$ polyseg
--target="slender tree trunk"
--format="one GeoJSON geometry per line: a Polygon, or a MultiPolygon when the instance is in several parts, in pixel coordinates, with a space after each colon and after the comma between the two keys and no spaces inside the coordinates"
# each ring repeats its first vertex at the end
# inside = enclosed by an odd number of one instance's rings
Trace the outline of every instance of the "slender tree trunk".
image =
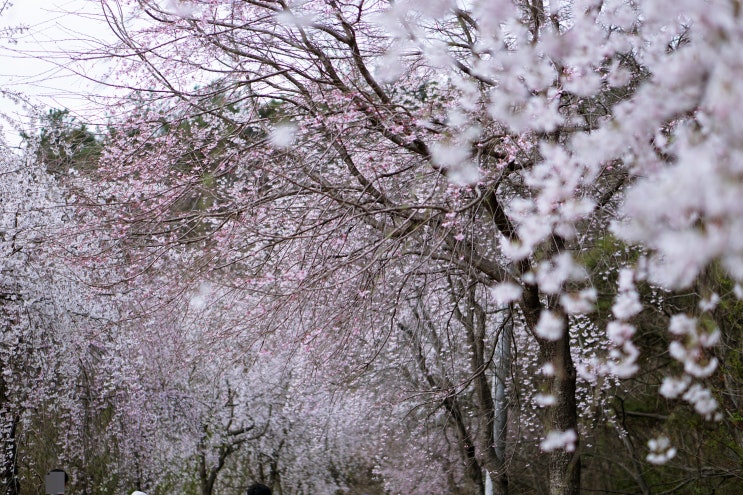
{"type": "MultiPolygon", "coordinates": [[[[543,363],[551,362],[555,369],[555,375],[551,377],[549,385],[552,394],[556,399],[556,404],[548,409],[545,424],[545,432],[574,430],[577,435],[576,372],[570,352],[569,337],[567,330],[560,340],[554,342],[546,341],[540,341],[541,350],[543,363]]],[[[577,439],[573,451],[561,449],[553,450],[547,454],[549,466],[549,495],[578,495],[580,491],[580,458],[577,452],[578,448],[577,439]]]]}
{"type": "Polygon", "coordinates": [[[209,466],[207,462],[207,448],[208,428],[204,424],[203,429],[204,433],[200,441],[198,457],[198,466],[200,486],[200,495],[211,495],[213,491],[217,476],[223,462],[221,451],[218,466],[209,466]]]}
{"type": "Polygon", "coordinates": [[[485,495],[509,495],[508,478],[506,470],[506,451],[508,411],[508,405],[506,393],[506,381],[511,372],[511,340],[512,322],[510,319],[503,327],[497,343],[494,359],[495,370],[492,385],[492,394],[494,402],[494,412],[493,443],[497,462],[495,471],[487,473],[485,495]]]}
{"type": "Polygon", "coordinates": [[[494,446],[496,455],[498,459],[498,468],[493,485],[494,495],[508,495],[508,479],[506,467],[506,451],[508,416],[508,400],[506,394],[506,380],[510,376],[512,355],[511,351],[512,321],[509,316],[509,320],[503,327],[496,349],[496,372],[494,378],[494,401],[495,405],[494,432],[494,446]]]}
{"type": "MultiPolygon", "coordinates": [[[[484,495],[484,484],[483,467],[477,456],[475,440],[467,427],[462,409],[456,394],[452,393],[443,398],[442,404],[448,415],[448,419],[457,436],[460,451],[465,467],[465,474],[477,489],[479,495],[484,495]]],[[[432,390],[455,390],[448,378],[444,375],[439,378],[434,375],[429,368],[419,339],[417,339],[412,329],[398,322],[398,327],[404,332],[413,348],[417,364],[426,381],[432,390]]],[[[435,332],[431,329],[431,337],[436,340],[435,332]]],[[[434,344],[440,354],[441,345],[434,344]]]]}
{"type": "Polygon", "coordinates": [[[495,433],[495,403],[486,372],[487,366],[485,346],[485,339],[488,329],[488,317],[477,300],[476,284],[471,284],[467,289],[460,285],[460,290],[466,291],[466,308],[463,312],[459,305],[455,305],[455,314],[466,330],[467,340],[470,347],[470,358],[471,368],[474,375],[473,383],[476,397],[475,408],[479,423],[479,427],[474,435],[479,447],[470,449],[472,459],[477,461],[468,464],[468,470],[481,495],[485,495],[485,478],[483,468],[490,472],[499,470],[492,467],[500,464],[496,457],[494,445],[495,433]]]}
{"type": "Polygon", "coordinates": [[[210,474],[207,469],[206,462],[206,453],[199,453],[199,469],[200,491],[200,495],[211,495],[213,484],[210,478],[210,474]]]}

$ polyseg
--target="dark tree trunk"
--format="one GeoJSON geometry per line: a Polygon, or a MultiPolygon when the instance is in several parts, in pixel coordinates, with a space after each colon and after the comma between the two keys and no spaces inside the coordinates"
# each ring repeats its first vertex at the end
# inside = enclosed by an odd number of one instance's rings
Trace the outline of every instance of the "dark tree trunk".
{"type": "MultiPolygon", "coordinates": [[[[547,388],[556,399],[556,403],[547,410],[544,425],[545,435],[552,431],[563,431],[572,430],[577,434],[576,377],[576,370],[571,356],[569,322],[567,316],[563,316],[565,332],[559,340],[553,341],[538,339],[541,364],[552,363],[555,371],[553,377],[545,377],[547,388]]],[[[580,491],[580,470],[579,439],[577,439],[573,451],[555,450],[547,453],[549,478],[549,495],[578,495],[580,491]]],[[[527,325],[534,335],[541,311],[544,310],[537,287],[533,285],[526,285],[521,305],[527,325]]],[[[557,305],[553,303],[547,307],[557,305]]]]}
{"type": "Polygon", "coordinates": [[[498,460],[498,467],[493,480],[493,495],[509,495],[509,485],[506,462],[506,451],[508,428],[508,398],[506,394],[506,384],[511,372],[512,355],[511,350],[511,341],[512,321],[510,315],[502,328],[496,350],[496,365],[494,402],[495,406],[494,417],[494,447],[496,456],[498,460]]]}
{"type": "MultiPolygon", "coordinates": [[[[542,363],[552,362],[555,369],[555,375],[550,379],[549,388],[552,394],[556,399],[556,404],[548,409],[545,424],[545,432],[574,430],[577,434],[576,379],[576,372],[570,352],[569,334],[567,330],[560,340],[553,342],[541,341],[542,363]]],[[[578,453],[578,442],[577,439],[573,451],[559,449],[547,453],[549,466],[549,495],[578,495],[580,491],[580,458],[578,453]]]]}

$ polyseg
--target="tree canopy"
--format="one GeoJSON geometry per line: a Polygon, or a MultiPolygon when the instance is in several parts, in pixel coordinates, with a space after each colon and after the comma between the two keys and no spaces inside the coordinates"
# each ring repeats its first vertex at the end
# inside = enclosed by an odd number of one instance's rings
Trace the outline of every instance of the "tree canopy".
{"type": "MultiPolygon", "coordinates": [[[[38,335],[76,343],[48,376],[35,369],[25,348],[9,347],[3,370],[23,369],[24,389],[2,383],[8,481],[23,437],[26,478],[52,460],[73,464],[73,482],[90,494],[137,488],[160,493],[227,493],[261,480],[280,493],[667,493],[736,493],[743,475],[740,425],[743,252],[739,118],[743,28],[739,1],[521,0],[454,1],[284,0],[102,0],[102,15],[120,41],[84,57],[112,57],[117,84],[132,89],[111,106],[109,127],[98,136],[62,112],[50,112],[39,136],[28,136],[29,189],[54,216],[33,220],[45,235],[19,246],[12,229],[25,205],[6,207],[6,259],[41,260],[56,285],[63,271],[74,295],[53,294],[65,317],[38,335]],[[65,383],[66,396],[27,394],[29,383],[65,383]],[[40,432],[45,407],[64,402],[54,417],[65,429],[40,432]],[[46,434],[57,450],[43,453],[30,439],[46,434]]],[[[8,327],[10,336],[44,327],[30,319],[8,327]]],[[[50,286],[15,273],[7,280],[39,290],[50,286]]],[[[31,295],[16,296],[33,315],[47,315],[31,295]]]]}

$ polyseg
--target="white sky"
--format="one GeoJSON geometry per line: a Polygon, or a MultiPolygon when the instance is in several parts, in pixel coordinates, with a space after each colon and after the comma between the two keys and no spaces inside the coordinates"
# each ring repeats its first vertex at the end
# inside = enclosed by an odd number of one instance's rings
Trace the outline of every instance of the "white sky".
{"type": "MultiPolygon", "coordinates": [[[[100,3],[94,0],[10,0],[14,5],[5,11],[0,18],[0,27],[27,26],[27,30],[14,36],[16,43],[0,40],[0,89],[25,94],[32,103],[44,111],[49,108],[69,108],[72,113],[88,120],[103,120],[99,106],[95,104],[94,98],[111,91],[103,85],[92,81],[88,77],[101,79],[107,68],[106,60],[83,62],[74,60],[74,54],[93,50],[103,40],[113,41],[114,37],[100,17],[100,3]]],[[[0,112],[20,121],[25,129],[31,126],[25,107],[0,96],[0,112]]],[[[18,132],[4,119],[0,122],[7,144],[16,145],[18,132]]]]}

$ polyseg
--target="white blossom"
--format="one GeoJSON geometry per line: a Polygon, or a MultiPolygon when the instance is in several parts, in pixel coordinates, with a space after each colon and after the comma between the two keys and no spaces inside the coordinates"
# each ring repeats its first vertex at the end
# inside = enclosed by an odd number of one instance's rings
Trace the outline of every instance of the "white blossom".
{"type": "Polygon", "coordinates": [[[635,291],[634,276],[633,271],[627,268],[624,268],[620,270],[619,269],[617,285],[620,292],[635,291]]]}
{"type": "Polygon", "coordinates": [[[557,401],[555,396],[550,394],[538,394],[534,396],[535,403],[540,407],[547,407],[555,405],[557,401]]]}
{"type": "Polygon", "coordinates": [[[670,440],[666,437],[662,436],[654,439],[650,439],[647,444],[650,451],[646,458],[647,461],[653,464],[660,465],[664,464],[674,457],[677,452],[675,448],[671,447],[670,440]]]}
{"type": "Polygon", "coordinates": [[[695,409],[699,414],[708,418],[712,418],[712,413],[716,411],[718,404],[716,400],[712,396],[710,390],[697,383],[691,386],[683,396],[683,399],[693,405],[695,409]]]}
{"type": "Polygon", "coordinates": [[[564,320],[560,315],[544,309],[540,314],[540,317],[535,330],[538,336],[547,340],[555,341],[560,339],[563,335],[564,331],[564,320]]]}
{"type": "Polygon", "coordinates": [[[697,322],[696,318],[692,318],[682,314],[676,314],[671,317],[669,325],[669,330],[672,334],[681,336],[686,335],[691,336],[696,334],[697,322]]]}
{"type": "Polygon", "coordinates": [[[518,300],[521,296],[523,289],[518,285],[511,282],[505,282],[496,285],[491,288],[491,293],[498,305],[504,305],[512,302],[518,300]]]}
{"type": "Polygon", "coordinates": [[[721,333],[719,328],[715,328],[712,332],[703,332],[697,335],[697,338],[700,345],[705,348],[709,348],[714,346],[718,344],[721,337],[721,333]]]}
{"type": "Polygon", "coordinates": [[[548,294],[556,294],[560,292],[563,284],[567,281],[582,280],[587,276],[584,268],[577,264],[569,253],[562,253],[549,261],[544,261],[539,264],[536,271],[536,277],[537,283],[542,291],[548,294]]]}
{"type": "Polygon", "coordinates": [[[720,302],[720,298],[718,294],[714,293],[709,296],[699,301],[699,307],[701,311],[711,311],[715,309],[720,302]]]}
{"type": "Polygon", "coordinates": [[[442,142],[434,143],[431,147],[431,152],[433,161],[445,170],[450,181],[455,184],[460,185],[474,184],[480,179],[480,173],[476,163],[472,160],[468,145],[466,143],[456,142],[442,142]]]}
{"type": "Polygon", "coordinates": [[[540,371],[541,371],[542,375],[547,376],[545,377],[550,377],[555,375],[555,367],[553,363],[549,362],[546,362],[542,367],[540,371]]]}
{"type": "Polygon", "coordinates": [[[677,341],[674,341],[669,344],[669,352],[672,357],[678,361],[683,362],[687,359],[688,354],[686,347],[681,343],[677,341]]]}
{"type": "Polygon", "coordinates": [[[556,450],[564,450],[567,452],[571,452],[575,451],[577,439],[578,439],[577,433],[572,429],[564,431],[550,431],[542,441],[540,444],[540,448],[545,452],[550,452],[556,450]]]}
{"type": "Polygon", "coordinates": [[[676,398],[687,389],[692,379],[687,375],[685,375],[680,378],[670,377],[665,377],[659,391],[661,395],[672,400],[676,398]]]}
{"type": "Polygon", "coordinates": [[[277,126],[270,135],[269,140],[272,146],[278,149],[285,149],[290,147],[295,141],[297,129],[296,126],[289,124],[282,124],[277,126]]]}
{"type": "Polygon", "coordinates": [[[642,305],[639,301],[639,297],[636,291],[632,290],[633,291],[622,292],[617,295],[613,306],[612,307],[612,313],[616,318],[626,320],[638,314],[642,309],[642,305]]]}
{"type": "Polygon", "coordinates": [[[508,240],[509,239],[502,238],[500,245],[500,249],[504,256],[514,261],[517,261],[525,258],[531,253],[531,246],[525,244],[521,242],[508,240]]]}
{"type": "Polygon", "coordinates": [[[164,6],[164,10],[172,13],[178,16],[187,18],[192,16],[198,12],[196,5],[187,0],[167,0],[164,6]]]}
{"type": "Polygon", "coordinates": [[[609,374],[610,368],[604,359],[601,359],[597,356],[593,355],[591,356],[581,358],[576,364],[576,371],[579,377],[594,386],[598,385],[598,379],[609,374]]]}
{"type": "Polygon", "coordinates": [[[635,332],[635,326],[622,322],[612,321],[607,324],[607,335],[609,339],[617,345],[622,345],[626,342],[631,339],[635,332]]]}
{"type": "Polygon", "coordinates": [[[642,305],[639,300],[639,296],[634,283],[634,271],[624,268],[619,271],[618,282],[618,292],[612,307],[612,312],[615,317],[621,320],[627,320],[639,313],[642,309],[642,305]]]}
{"type": "Polygon", "coordinates": [[[718,360],[713,356],[708,358],[706,349],[712,347],[718,343],[721,335],[718,327],[709,333],[699,327],[697,319],[681,314],[672,316],[669,326],[670,333],[683,338],[679,340],[674,340],[669,345],[669,353],[674,359],[683,364],[685,373],[697,378],[706,378],[712,375],[718,366],[718,360]]]}
{"type": "Polygon", "coordinates": [[[608,363],[609,371],[614,375],[620,378],[626,379],[634,375],[640,369],[636,363],[640,353],[638,348],[630,341],[625,341],[621,347],[621,351],[618,349],[613,349],[610,353],[610,360],[608,363]]]}
{"type": "Polygon", "coordinates": [[[190,299],[190,303],[191,307],[197,310],[201,310],[205,308],[211,295],[213,290],[211,285],[207,282],[202,282],[199,286],[197,291],[193,293],[190,299]]]}
{"type": "Polygon", "coordinates": [[[580,291],[577,293],[563,293],[560,297],[560,302],[564,310],[569,314],[585,314],[590,313],[595,310],[595,305],[597,298],[597,293],[596,289],[591,287],[580,291]]]}
{"type": "Polygon", "coordinates": [[[707,378],[711,376],[717,368],[718,364],[717,358],[713,357],[704,365],[701,365],[698,361],[688,360],[684,361],[684,371],[690,375],[699,378],[707,378]]]}

